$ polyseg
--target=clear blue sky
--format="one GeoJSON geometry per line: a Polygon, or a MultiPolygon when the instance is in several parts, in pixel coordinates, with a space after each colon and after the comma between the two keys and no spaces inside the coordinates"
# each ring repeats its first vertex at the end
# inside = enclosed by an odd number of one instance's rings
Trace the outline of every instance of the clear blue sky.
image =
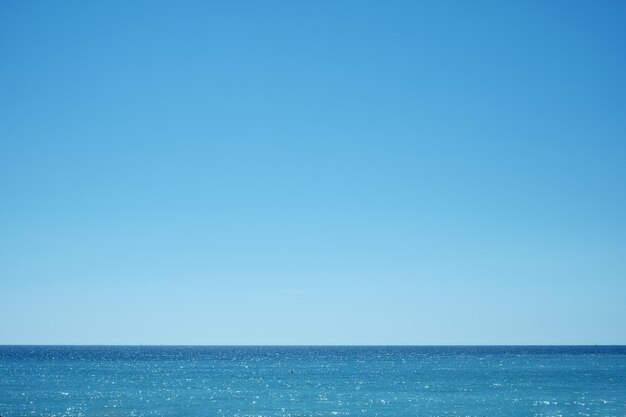
{"type": "Polygon", "coordinates": [[[0,344],[569,344],[626,344],[626,3],[619,1],[453,2],[437,1],[179,2],[169,1],[39,2],[3,1],[0,7],[0,344]]]}

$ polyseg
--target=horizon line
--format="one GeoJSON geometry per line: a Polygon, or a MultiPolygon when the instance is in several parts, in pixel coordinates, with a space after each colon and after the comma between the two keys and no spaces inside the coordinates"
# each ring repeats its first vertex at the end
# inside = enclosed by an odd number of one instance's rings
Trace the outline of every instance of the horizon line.
{"type": "Polygon", "coordinates": [[[18,343],[14,344],[0,344],[0,347],[105,347],[626,347],[626,344],[22,344],[18,343]]]}

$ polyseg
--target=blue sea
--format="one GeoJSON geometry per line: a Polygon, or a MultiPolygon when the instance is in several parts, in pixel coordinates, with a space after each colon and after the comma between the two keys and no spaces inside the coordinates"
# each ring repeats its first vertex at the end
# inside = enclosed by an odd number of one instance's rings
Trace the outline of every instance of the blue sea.
{"type": "Polygon", "coordinates": [[[604,416],[626,417],[626,346],[512,347],[263,347],[21,346],[0,346],[0,415],[4,417],[27,416],[381,416],[604,416]]]}

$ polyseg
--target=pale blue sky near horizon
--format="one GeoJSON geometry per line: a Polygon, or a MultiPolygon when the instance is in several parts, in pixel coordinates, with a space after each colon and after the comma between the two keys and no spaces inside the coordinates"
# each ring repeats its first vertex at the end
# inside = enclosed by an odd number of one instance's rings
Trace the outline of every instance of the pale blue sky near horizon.
{"type": "Polygon", "coordinates": [[[0,344],[626,344],[626,24],[626,3],[617,1],[477,1],[200,2],[196,1],[27,2],[3,1],[0,10],[0,344]]]}

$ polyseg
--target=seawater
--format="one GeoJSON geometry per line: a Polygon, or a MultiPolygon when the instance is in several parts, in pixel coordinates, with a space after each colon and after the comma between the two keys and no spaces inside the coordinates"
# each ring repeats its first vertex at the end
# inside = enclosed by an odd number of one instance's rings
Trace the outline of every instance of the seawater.
{"type": "Polygon", "coordinates": [[[626,416],[626,346],[513,347],[154,347],[106,346],[0,346],[0,415],[4,417],[25,416],[391,416],[626,416]]]}

